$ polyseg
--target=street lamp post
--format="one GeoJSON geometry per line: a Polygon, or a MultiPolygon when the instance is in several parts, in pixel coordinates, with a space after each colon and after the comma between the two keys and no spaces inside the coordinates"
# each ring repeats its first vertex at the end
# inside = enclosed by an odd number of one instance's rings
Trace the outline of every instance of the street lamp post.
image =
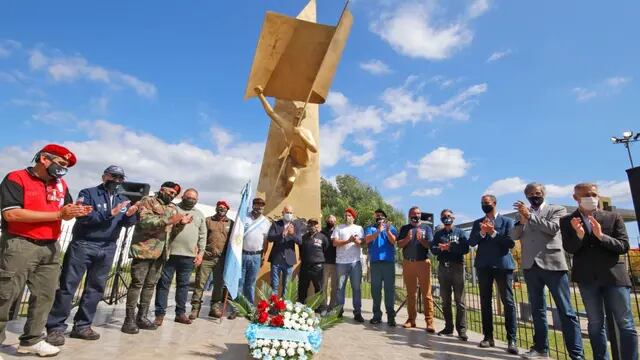
{"type": "Polygon", "coordinates": [[[635,134],[635,137],[633,131],[624,131],[621,137],[611,137],[612,144],[622,144],[626,147],[631,165],[632,169],[634,166],[632,156],[630,149],[630,143],[640,141],[640,133],[635,134]]]}

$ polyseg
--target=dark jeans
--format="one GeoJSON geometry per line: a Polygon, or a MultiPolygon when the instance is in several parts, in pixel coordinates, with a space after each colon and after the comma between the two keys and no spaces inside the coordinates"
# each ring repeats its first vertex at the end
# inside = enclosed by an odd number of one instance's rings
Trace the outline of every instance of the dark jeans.
{"type": "Polygon", "coordinates": [[[466,308],[464,301],[464,264],[460,263],[448,263],[447,267],[444,262],[440,262],[438,270],[438,276],[440,287],[440,292],[442,300],[442,307],[445,323],[445,328],[452,331],[454,328],[451,297],[453,291],[456,308],[456,314],[455,329],[460,333],[466,332],[466,320],[465,316],[466,308]]]}
{"type": "Polygon", "coordinates": [[[395,262],[377,261],[379,262],[372,262],[370,267],[371,275],[371,293],[373,301],[373,316],[376,320],[382,318],[381,304],[383,287],[384,289],[384,299],[387,318],[390,321],[395,319],[395,311],[394,307],[395,293],[395,262]]]}
{"type": "Polygon", "coordinates": [[[243,296],[251,303],[255,303],[255,288],[258,275],[261,266],[261,262],[262,254],[246,254],[242,253],[242,272],[240,280],[240,284],[239,288],[243,296]]]}
{"type": "Polygon", "coordinates": [[[156,287],[155,310],[155,315],[165,315],[167,306],[169,292],[174,274],[176,275],[176,286],[175,299],[176,305],[175,312],[176,316],[182,315],[186,313],[186,304],[188,297],[189,280],[194,267],[194,257],[174,255],[171,255],[164,266],[161,277],[156,287]]]}
{"type": "Polygon", "coordinates": [[[549,349],[548,339],[547,310],[544,288],[548,287],[557,309],[560,318],[565,345],[571,359],[584,359],[583,346],[581,336],[580,324],[574,311],[571,304],[571,298],[568,275],[567,271],[552,271],[543,269],[534,264],[532,268],[524,270],[524,275],[527,286],[534,327],[534,344],[533,348],[538,351],[548,353],[549,349]]]}
{"type": "Polygon", "coordinates": [[[586,309],[588,321],[588,331],[593,354],[595,360],[602,360],[609,359],[609,355],[607,349],[607,336],[605,328],[605,309],[613,315],[613,319],[617,326],[619,332],[619,336],[621,355],[622,360],[638,360],[638,338],[631,309],[630,298],[630,289],[626,287],[608,286],[603,286],[579,283],[580,292],[586,309]]]}
{"type": "Polygon", "coordinates": [[[293,266],[286,264],[271,264],[271,272],[270,281],[272,289],[273,294],[278,295],[279,283],[280,285],[280,279],[282,279],[282,291],[279,296],[283,296],[286,292],[288,284],[289,278],[292,274],[293,266]]]}
{"type": "Polygon", "coordinates": [[[492,307],[493,285],[494,279],[498,287],[498,291],[504,308],[505,320],[505,327],[507,334],[507,340],[512,341],[516,341],[516,314],[513,291],[513,270],[509,270],[490,268],[478,268],[477,271],[480,291],[481,311],[483,334],[485,338],[493,338],[493,314],[492,307]]]}
{"type": "Polygon", "coordinates": [[[304,304],[306,300],[307,295],[310,283],[312,283],[316,293],[322,291],[323,269],[323,264],[302,264],[299,275],[298,290],[298,302],[304,304]]]}
{"type": "Polygon", "coordinates": [[[53,306],[48,316],[46,327],[48,331],[58,330],[65,331],[67,327],[66,321],[71,311],[73,298],[80,283],[86,271],[85,285],[74,320],[74,327],[78,329],[89,327],[92,323],[99,302],[103,297],[106,283],[116,250],[115,241],[105,244],[82,240],[73,240],[69,245],[64,256],[59,282],[59,288],[56,292],[53,306]]]}

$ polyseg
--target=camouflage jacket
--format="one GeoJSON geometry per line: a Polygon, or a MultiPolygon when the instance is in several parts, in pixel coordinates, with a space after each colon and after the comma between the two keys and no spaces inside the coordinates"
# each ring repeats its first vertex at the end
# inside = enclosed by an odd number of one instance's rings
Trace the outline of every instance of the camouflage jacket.
{"type": "Polygon", "coordinates": [[[172,203],[164,206],[155,196],[146,196],[138,202],[139,210],[138,214],[139,220],[136,226],[133,234],[129,252],[129,257],[136,259],[156,259],[163,255],[168,258],[168,239],[172,230],[173,226],[167,223],[170,217],[178,213],[176,205],[172,203]]]}

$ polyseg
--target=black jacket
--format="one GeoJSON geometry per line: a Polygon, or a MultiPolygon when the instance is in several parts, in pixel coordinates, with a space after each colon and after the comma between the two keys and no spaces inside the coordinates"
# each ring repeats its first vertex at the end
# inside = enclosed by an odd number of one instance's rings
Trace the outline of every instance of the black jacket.
{"type": "Polygon", "coordinates": [[[581,214],[577,209],[575,212],[560,219],[560,228],[562,236],[563,247],[565,251],[573,255],[572,280],[578,283],[630,287],[631,283],[624,259],[620,255],[626,254],[630,247],[627,233],[622,217],[616,213],[600,210],[595,211],[593,215],[602,228],[603,236],[601,241],[585,228],[586,233],[581,241],[570,223],[573,217],[583,218],[581,214]]]}
{"type": "Polygon", "coordinates": [[[301,245],[301,235],[304,227],[299,223],[294,221],[295,231],[294,235],[283,236],[284,226],[284,220],[278,220],[272,224],[267,236],[267,240],[273,244],[268,261],[272,264],[286,264],[292,266],[296,264],[295,244],[301,245]]]}
{"type": "Polygon", "coordinates": [[[302,237],[302,242],[300,246],[300,253],[302,266],[317,264],[321,264],[325,262],[325,258],[324,254],[329,245],[329,239],[321,232],[317,232],[313,234],[307,232],[302,237]]]}

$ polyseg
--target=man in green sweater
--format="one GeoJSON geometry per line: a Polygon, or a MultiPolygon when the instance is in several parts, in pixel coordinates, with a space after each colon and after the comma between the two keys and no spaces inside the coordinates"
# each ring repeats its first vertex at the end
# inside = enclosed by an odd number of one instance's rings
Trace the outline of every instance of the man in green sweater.
{"type": "Polygon", "coordinates": [[[170,256],[163,269],[161,278],[156,287],[155,310],[155,326],[161,326],[166,312],[169,291],[175,272],[176,278],[175,307],[175,322],[186,324],[193,323],[186,314],[186,305],[190,276],[194,267],[199,265],[202,261],[206,242],[207,230],[204,216],[195,206],[198,199],[198,192],[192,188],[185,191],[177,208],[179,214],[191,216],[193,220],[189,224],[175,226],[170,236],[169,249],[170,256]]]}

